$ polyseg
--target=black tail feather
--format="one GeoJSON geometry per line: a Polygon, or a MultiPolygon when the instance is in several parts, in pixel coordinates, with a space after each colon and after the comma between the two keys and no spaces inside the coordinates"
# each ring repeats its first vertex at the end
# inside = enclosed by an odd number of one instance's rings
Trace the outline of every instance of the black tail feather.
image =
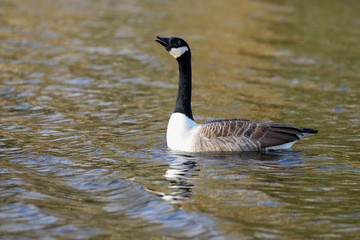
{"type": "Polygon", "coordinates": [[[310,128],[301,128],[303,129],[303,133],[317,134],[318,132],[318,130],[310,128]]]}

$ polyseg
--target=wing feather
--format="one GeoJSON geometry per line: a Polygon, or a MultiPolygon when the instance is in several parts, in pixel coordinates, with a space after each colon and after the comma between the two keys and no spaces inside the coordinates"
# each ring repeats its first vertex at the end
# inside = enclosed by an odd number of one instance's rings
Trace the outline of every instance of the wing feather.
{"type": "Polygon", "coordinates": [[[203,123],[195,139],[195,151],[199,152],[208,151],[259,151],[268,147],[280,145],[299,140],[303,135],[303,133],[310,132],[305,128],[297,127],[293,125],[285,123],[273,123],[252,121],[245,119],[222,119],[220,120],[216,120],[203,123]]]}
{"type": "Polygon", "coordinates": [[[226,119],[224,120],[219,120],[207,122],[204,123],[199,131],[195,141],[195,150],[198,151],[256,151],[261,150],[261,145],[260,147],[259,141],[265,134],[270,126],[256,122],[243,119],[226,119]]]}

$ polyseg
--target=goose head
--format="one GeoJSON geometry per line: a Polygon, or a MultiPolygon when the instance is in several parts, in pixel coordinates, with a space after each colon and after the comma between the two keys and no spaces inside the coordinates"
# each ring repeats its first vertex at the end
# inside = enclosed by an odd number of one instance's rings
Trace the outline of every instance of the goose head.
{"type": "Polygon", "coordinates": [[[189,46],[183,39],[175,37],[167,38],[166,38],[158,36],[157,37],[156,41],[162,45],[175,59],[178,59],[183,56],[188,56],[190,57],[191,55],[189,46]]]}

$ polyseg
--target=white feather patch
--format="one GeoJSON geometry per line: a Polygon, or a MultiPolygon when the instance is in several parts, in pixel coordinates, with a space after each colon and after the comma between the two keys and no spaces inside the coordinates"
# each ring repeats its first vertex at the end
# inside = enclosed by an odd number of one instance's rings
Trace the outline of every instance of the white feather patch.
{"type": "Polygon", "coordinates": [[[168,125],[167,132],[167,144],[170,149],[175,150],[191,152],[193,151],[193,141],[195,136],[201,127],[200,125],[196,123],[185,115],[181,113],[173,113],[170,118],[168,125]]]}
{"type": "Polygon", "coordinates": [[[294,143],[298,141],[299,140],[297,140],[287,143],[275,146],[266,147],[265,149],[266,151],[273,150],[281,150],[290,149],[294,143]]]}
{"type": "Polygon", "coordinates": [[[184,46],[183,47],[175,48],[171,48],[169,52],[174,58],[177,58],[183,55],[183,54],[189,50],[188,47],[184,46]]]}

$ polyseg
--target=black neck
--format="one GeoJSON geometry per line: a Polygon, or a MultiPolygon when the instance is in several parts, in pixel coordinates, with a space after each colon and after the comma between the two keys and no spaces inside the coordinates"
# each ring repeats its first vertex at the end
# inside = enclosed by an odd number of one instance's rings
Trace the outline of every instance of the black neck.
{"type": "Polygon", "coordinates": [[[174,113],[182,113],[186,115],[188,117],[193,120],[193,118],[191,106],[191,98],[192,82],[191,63],[191,59],[190,54],[186,53],[185,54],[177,59],[179,68],[179,80],[178,93],[174,111],[174,113]]]}

